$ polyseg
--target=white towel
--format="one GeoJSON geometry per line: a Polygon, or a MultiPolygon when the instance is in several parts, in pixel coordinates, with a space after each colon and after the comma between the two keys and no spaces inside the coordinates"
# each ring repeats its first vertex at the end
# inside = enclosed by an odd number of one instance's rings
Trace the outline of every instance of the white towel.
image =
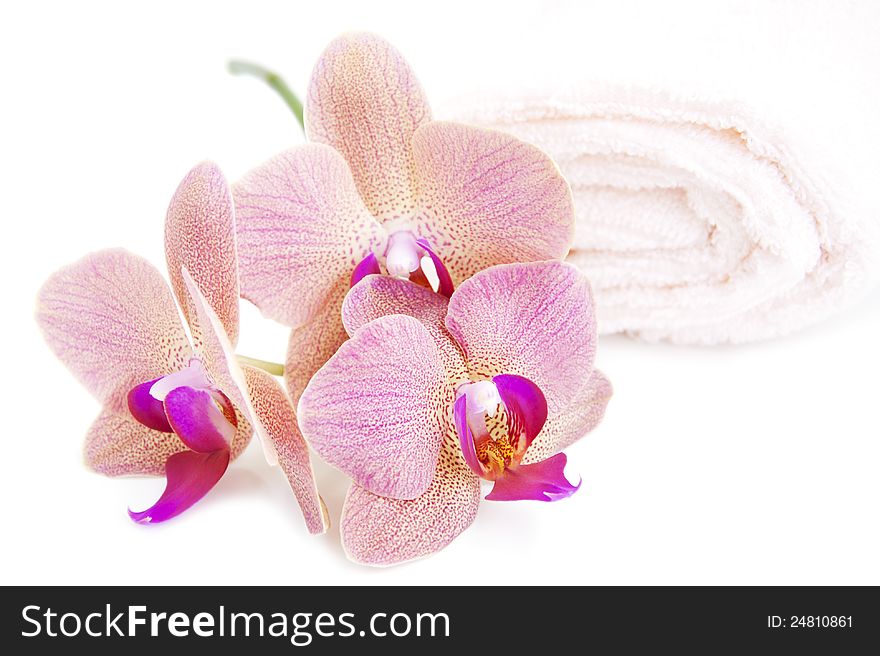
{"type": "MultiPolygon", "coordinates": [[[[541,81],[530,89],[501,80],[455,101],[450,112],[457,119],[502,129],[538,145],[553,156],[573,187],[578,225],[570,260],[582,267],[594,285],[602,333],[627,332],[651,340],[709,344],[747,341],[787,334],[824,318],[862,297],[875,284],[877,272],[880,168],[880,108],[877,104],[880,58],[876,43],[877,11],[858,3],[841,10],[840,4],[783,4],[752,6],[708,24],[706,16],[671,34],[665,49],[641,39],[644,68],[601,55],[604,47],[614,54],[614,15],[605,29],[589,22],[589,11],[577,8],[561,13],[544,29],[560,34],[560,51],[542,55],[555,63],[541,76],[541,56],[520,68],[541,81]],[[572,37],[572,26],[591,28],[581,43],[572,37]],[[844,21],[834,12],[849,12],[844,21]]],[[[698,7],[678,5],[679,19],[698,7]]]]}

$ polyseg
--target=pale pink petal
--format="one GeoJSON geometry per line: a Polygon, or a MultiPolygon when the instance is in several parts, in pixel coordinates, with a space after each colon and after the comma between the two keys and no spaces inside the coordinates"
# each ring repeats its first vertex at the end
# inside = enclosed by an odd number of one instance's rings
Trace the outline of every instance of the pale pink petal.
{"type": "Polygon", "coordinates": [[[177,516],[199,501],[216,485],[227,469],[230,459],[229,451],[225,449],[206,453],[186,451],[173,455],[166,463],[166,487],[159,500],[148,509],[141,511],[128,510],[130,517],[136,522],[144,524],[153,524],[165,521],[177,516]]]}
{"type": "Polygon", "coordinates": [[[343,278],[338,281],[329,294],[326,302],[309,322],[291,330],[285,366],[285,381],[293,404],[297,404],[303,391],[314,374],[338,349],[348,336],[341,320],[341,306],[348,288],[348,280],[343,278]]]}
{"type": "Polygon", "coordinates": [[[422,495],[413,500],[396,500],[375,495],[355,484],[351,486],[344,504],[340,525],[343,548],[350,559],[361,564],[376,566],[389,566],[424,557],[442,549],[470,525],[476,516],[480,500],[480,480],[464,463],[457,445],[447,443],[440,455],[432,484],[422,495]]]}
{"type": "MultiPolygon", "coordinates": [[[[192,309],[192,317],[190,321],[193,331],[195,352],[210,380],[232,403],[240,413],[244,413],[247,419],[238,425],[238,435],[241,436],[243,430],[247,430],[247,440],[252,434],[252,420],[246,395],[247,385],[244,374],[231,344],[219,319],[186,268],[182,268],[182,278],[189,305],[192,309]]],[[[276,464],[274,449],[271,443],[261,439],[261,443],[266,457],[270,463],[276,464]]],[[[235,444],[233,444],[233,455],[235,455],[235,444]]]]}
{"type": "Polygon", "coordinates": [[[165,470],[165,462],[169,457],[187,448],[174,432],[161,432],[150,428],[138,422],[126,412],[119,414],[105,408],[92,424],[86,436],[84,447],[84,457],[86,465],[92,470],[110,476],[141,475],[162,475],[165,470]]]}
{"type": "Polygon", "coordinates": [[[418,126],[430,120],[430,109],[420,85],[401,54],[384,40],[372,34],[352,33],[338,38],[327,47],[313,71],[305,106],[305,123],[309,140],[331,145],[344,155],[350,166],[362,197],[374,215],[382,221],[410,215],[414,207],[415,183],[412,150],[412,137],[418,126]]]}
{"type": "Polygon", "coordinates": [[[191,355],[191,350],[169,288],[157,270],[145,260],[124,250],[98,251],[52,274],[39,292],[36,318],[48,344],[82,384],[116,414],[128,414],[127,395],[135,386],[185,367],[191,355]]]}
{"type": "Polygon", "coordinates": [[[537,148],[504,133],[446,122],[433,122],[420,127],[414,135],[413,145],[418,181],[419,206],[414,231],[431,244],[432,250],[450,271],[455,282],[459,283],[477,272],[496,264],[561,259],[567,254],[572,239],[574,215],[570,188],[552,160],[537,148]]]}
{"type": "Polygon", "coordinates": [[[191,313],[180,272],[184,266],[205,294],[207,300],[219,318],[231,342],[237,343],[239,327],[239,289],[235,234],[235,220],[231,193],[225,178],[219,168],[211,162],[205,162],[193,168],[181,182],[168,208],[165,226],[165,247],[167,264],[172,286],[186,318],[191,321],[191,313]]]}
{"type": "Polygon", "coordinates": [[[278,461],[302,510],[308,530],[313,534],[325,533],[329,525],[323,502],[318,493],[311,464],[308,448],[300,432],[292,406],[280,385],[267,372],[245,365],[243,369],[248,387],[248,396],[253,413],[255,430],[273,444],[278,457],[278,461]]]}
{"type": "Polygon", "coordinates": [[[543,391],[551,415],[561,411],[575,399],[591,375],[596,341],[596,326],[590,287],[584,275],[571,265],[559,261],[524,264],[500,265],[479,273],[460,285],[450,300],[446,321],[447,327],[463,350],[470,369],[477,376],[491,377],[500,374],[516,374],[529,379],[543,391]]]}
{"type": "Polygon", "coordinates": [[[412,499],[423,493],[430,485],[451,407],[452,393],[439,353],[431,336],[420,322],[408,316],[394,315],[380,318],[360,328],[314,376],[300,398],[297,415],[303,435],[311,447],[327,462],[344,472],[360,485],[377,494],[395,498],[412,499]]]}
{"type": "Polygon", "coordinates": [[[343,157],[329,146],[310,144],[286,151],[248,174],[234,186],[234,194],[242,295],[255,304],[268,317],[294,327],[301,325],[320,312],[337,282],[343,278],[348,282],[355,268],[374,248],[381,245],[380,227],[360,198],[350,171],[343,157]]]}
{"type": "Polygon", "coordinates": [[[582,387],[578,396],[566,407],[549,415],[547,420],[537,438],[531,443],[522,460],[523,464],[535,463],[552,457],[583,437],[599,424],[604,415],[605,409],[612,395],[612,386],[602,373],[594,369],[587,383],[582,387]]]}
{"type": "Polygon", "coordinates": [[[422,323],[434,339],[440,351],[452,386],[466,379],[466,367],[461,351],[447,330],[444,323],[449,299],[411,281],[373,274],[365,278],[348,292],[342,307],[342,320],[348,333],[352,334],[362,326],[377,318],[393,314],[402,314],[414,317],[422,323]]]}
{"type": "MultiPolygon", "coordinates": [[[[105,408],[88,430],[83,448],[85,464],[94,471],[109,476],[144,475],[163,475],[166,460],[172,455],[186,449],[185,445],[175,433],[154,430],[138,422],[126,412],[119,414],[105,408]]],[[[231,455],[234,460],[245,450],[252,433],[250,423],[240,412],[236,411],[237,430],[232,442],[231,455]]]]}

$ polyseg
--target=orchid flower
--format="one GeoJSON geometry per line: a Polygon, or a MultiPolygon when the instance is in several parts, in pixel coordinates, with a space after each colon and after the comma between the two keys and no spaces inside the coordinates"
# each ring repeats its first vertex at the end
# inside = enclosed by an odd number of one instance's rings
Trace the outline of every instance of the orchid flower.
{"type": "Polygon", "coordinates": [[[298,430],[292,406],[281,386],[265,371],[237,363],[233,348],[239,329],[239,286],[232,197],[224,177],[216,166],[207,162],[194,168],[181,183],[168,209],[165,231],[165,246],[171,286],[190,329],[190,344],[170,290],[159,272],[145,260],[122,249],[96,252],[54,273],[39,292],[37,320],[51,349],[104,407],[86,435],[85,456],[88,467],[108,475],[166,475],[166,490],[152,507],[129,515],[139,523],[158,523],[178,515],[202,498],[219,481],[231,461],[245,448],[254,429],[261,438],[267,458],[281,466],[299,502],[309,531],[320,534],[327,529],[323,506],[315,486],[307,447],[298,430]]]}
{"type": "Polygon", "coordinates": [[[480,502],[480,479],[494,482],[487,499],[553,501],[572,495],[579,487],[564,477],[565,449],[599,424],[611,394],[610,382],[593,367],[596,337],[593,303],[588,282],[574,266],[558,261],[494,266],[464,281],[448,299],[407,281],[370,274],[349,291],[343,306],[343,321],[350,337],[314,376],[300,398],[297,412],[303,436],[323,459],[353,479],[342,510],[341,533],[346,554],[359,563],[381,566],[412,560],[441,549],[473,522],[480,502]]]}
{"type": "Polygon", "coordinates": [[[573,210],[570,188],[551,159],[540,150],[505,133],[434,120],[421,87],[403,57],[388,43],[373,35],[356,33],[342,36],[330,44],[314,68],[305,103],[305,129],[311,143],[288,150],[251,172],[234,186],[243,296],[257,305],[266,316],[293,327],[285,370],[289,390],[295,403],[310,378],[347,337],[339,316],[347,290],[365,275],[381,273],[416,282],[448,298],[458,283],[494,264],[562,259],[567,254],[573,230],[573,210]]]}

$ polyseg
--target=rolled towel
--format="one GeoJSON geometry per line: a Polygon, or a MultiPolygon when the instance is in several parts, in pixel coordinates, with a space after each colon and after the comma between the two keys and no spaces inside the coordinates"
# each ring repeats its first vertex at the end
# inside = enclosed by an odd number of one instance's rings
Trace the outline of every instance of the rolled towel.
{"type": "Polygon", "coordinates": [[[602,333],[628,332],[649,340],[712,344],[749,341],[786,334],[827,317],[859,299],[876,283],[880,208],[877,186],[880,175],[877,76],[880,72],[880,50],[872,33],[880,12],[865,2],[842,12],[836,3],[752,3],[717,12],[695,3],[625,5],[624,9],[574,5],[544,18],[540,29],[548,46],[527,60],[506,63],[512,70],[449,102],[447,116],[507,131],[536,144],[554,157],[573,188],[578,226],[570,259],[588,274],[595,290],[602,333]]]}

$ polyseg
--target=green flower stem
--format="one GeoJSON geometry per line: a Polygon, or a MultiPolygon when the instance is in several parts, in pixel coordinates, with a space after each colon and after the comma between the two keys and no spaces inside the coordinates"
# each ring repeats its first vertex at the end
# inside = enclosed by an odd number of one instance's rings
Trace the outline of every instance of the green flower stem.
{"type": "Polygon", "coordinates": [[[284,365],[278,363],[261,360],[237,354],[236,357],[240,364],[247,365],[261,369],[274,376],[284,376],[284,365]]]}
{"type": "Polygon", "coordinates": [[[304,130],[303,106],[300,100],[277,73],[271,71],[260,65],[239,60],[231,60],[227,66],[231,74],[247,74],[261,79],[279,94],[293,113],[300,126],[304,130]]]}

